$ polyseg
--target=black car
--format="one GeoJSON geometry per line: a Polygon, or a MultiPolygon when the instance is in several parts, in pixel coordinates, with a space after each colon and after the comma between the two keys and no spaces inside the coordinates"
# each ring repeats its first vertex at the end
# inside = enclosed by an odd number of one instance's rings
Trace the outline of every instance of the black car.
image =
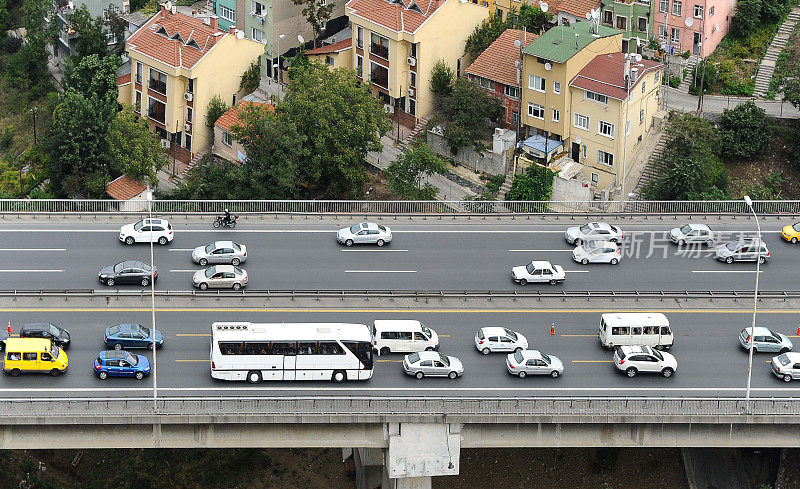
{"type": "Polygon", "coordinates": [[[20,338],[37,338],[50,339],[61,348],[66,349],[70,346],[71,339],[68,331],[51,323],[42,322],[40,323],[30,323],[24,324],[20,331],[20,338]]]}
{"type": "Polygon", "coordinates": [[[150,265],[134,260],[127,260],[114,265],[102,268],[99,273],[99,278],[100,282],[106,285],[111,286],[123,284],[139,284],[143,286],[149,286],[152,277],[153,281],[157,280],[157,268],[151,270],[150,265]]]}

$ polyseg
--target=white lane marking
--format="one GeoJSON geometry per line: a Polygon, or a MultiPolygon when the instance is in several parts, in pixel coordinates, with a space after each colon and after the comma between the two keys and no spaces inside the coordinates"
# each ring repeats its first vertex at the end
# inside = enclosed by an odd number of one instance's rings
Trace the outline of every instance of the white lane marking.
{"type": "Polygon", "coordinates": [[[0,271],[0,273],[60,273],[65,270],[59,269],[5,269],[0,271]]]}
{"type": "MultiPolygon", "coordinates": [[[[571,391],[590,392],[701,392],[709,391],[738,392],[746,392],[746,387],[697,387],[675,388],[662,387],[644,388],[584,387],[433,387],[352,387],[344,386],[340,387],[324,386],[322,382],[314,383],[307,388],[296,385],[288,386],[281,386],[271,382],[262,387],[241,387],[234,385],[226,387],[158,387],[157,391],[174,392],[185,392],[278,391],[337,391],[350,392],[355,391],[366,392],[375,391],[379,392],[388,391],[413,391],[436,392],[440,391],[499,392],[509,391],[524,392],[567,392],[571,391]]],[[[153,387],[77,387],[73,388],[0,388],[0,393],[59,392],[153,392],[153,387]]],[[[750,389],[756,392],[800,392],[800,387],[765,387],[750,389]]],[[[31,399],[48,399],[44,398],[31,397],[31,399]]]]}
{"type": "Polygon", "coordinates": [[[192,248],[171,248],[167,251],[174,252],[183,252],[194,251],[194,249],[192,248]]]}
{"type": "Polygon", "coordinates": [[[383,253],[394,252],[408,252],[408,249],[345,249],[341,252],[379,252],[383,253]]]}
{"type": "Polygon", "coordinates": [[[168,271],[178,273],[193,273],[201,269],[171,269],[168,271]]]}
{"type": "MultiPolygon", "coordinates": [[[[692,270],[692,273],[746,273],[750,274],[755,273],[755,270],[692,270]]],[[[760,269],[759,273],[763,273],[765,271],[760,269]]]]}
{"type": "Polygon", "coordinates": [[[417,270],[345,270],[345,273],[417,273],[417,270]]]}
{"type": "Polygon", "coordinates": [[[33,248],[0,248],[0,251],[15,252],[62,252],[66,251],[66,248],[43,248],[39,249],[33,248]]]}
{"type": "Polygon", "coordinates": [[[512,249],[507,251],[511,252],[571,252],[574,250],[570,249],[512,249]]]}
{"type": "Polygon", "coordinates": [[[587,270],[564,270],[565,273],[588,273],[591,271],[587,270]]]}
{"type": "MultiPolygon", "coordinates": [[[[551,234],[564,234],[564,230],[539,230],[533,229],[529,230],[509,229],[481,230],[430,230],[400,229],[392,232],[427,234],[532,234],[536,233],[551,234]]],[[[262,233],[278,233],[282,234],[293,233],[314,233],[335,234],[339,229],[323,230],[295,229],[275,229],[265,230],[240,228],[235,230],[195,229],[176,229],[175,234],[186,233],[221,233],[225,232],[257,234],[262,233]]],[[[33,232],[72,233],[119,233],[119,229],[105,230],[79,229],[4,229],[0,228],[4,232],[20,232],[29,233],[33,232]]],[[[651,231],[625,228],[626,233],[657,234],[665,234],[669,231],[651,231]]],[[[741,230],[719,231],[725,233],[738,233],[757,234],[753,229],[741,230]]],[[[761,234],[780,234],[780,231],[764,230],[761,234]]]]}

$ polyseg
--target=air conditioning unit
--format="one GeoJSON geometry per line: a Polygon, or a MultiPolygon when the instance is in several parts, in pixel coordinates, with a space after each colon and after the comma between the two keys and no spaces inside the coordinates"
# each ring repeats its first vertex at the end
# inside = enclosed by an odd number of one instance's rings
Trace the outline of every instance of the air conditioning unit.
{"type": "Polygon", "coordinates": [[[169,149],[170,147],[170,141],[167,139],[161,139],[161,147],[165,149],[169,149]]]}
{"type": "Polygon", "coordinates": [[[394,106],[390,104],[385,104],[384,107],[385,112],[388,114],[394,114],[394,106]]]}
{"type": "Polygon", "coordinates": [[[184,99],[187,101],[191,102],[193,99],[193,94],[189,92],[186,92],[184,95],[184,99]]]}
{"type": "Polygon", "coordinates": [[[191,125],[189,123],[185,123],[184,126],[184,132],[191,132],[191,125]]]}
{"type": "Polygon", "coordinates": [[[416,64],[416,58],[412,57],[408,57],[407,60],[408,65],[413,66],[417,65],[416,64]]]}
{"type": "Polygon", "coordinates": [[[415,89],[411,88],[409,88],[408,91],[408,96],[410,97],[414,97],[415,95],[415,89]]]}

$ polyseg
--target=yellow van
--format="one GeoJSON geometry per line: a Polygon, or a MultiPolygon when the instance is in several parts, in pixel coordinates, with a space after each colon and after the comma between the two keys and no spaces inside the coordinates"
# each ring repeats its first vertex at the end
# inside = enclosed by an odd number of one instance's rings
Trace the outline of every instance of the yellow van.
{"type": "Polygon", "coordinates": [[[67,354],[49,339],[23,338],[8,338],[6,342],[4,372],[13,376],[17,376],[24,372],[49,373],[53,376],[57,376],[66,371],[68,364],[67,354]]]}

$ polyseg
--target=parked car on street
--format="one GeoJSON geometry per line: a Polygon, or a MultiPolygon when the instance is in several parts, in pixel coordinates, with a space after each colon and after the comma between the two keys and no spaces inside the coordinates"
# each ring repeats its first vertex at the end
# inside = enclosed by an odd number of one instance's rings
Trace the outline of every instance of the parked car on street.
{"type": "Polygon", "coordinates": [[[558,357],[544,354],[537,350],[522,350],[507,355],[506,362],[508,372],[513,375],[523,378],[529,375],[548,375],[553,378],[557,378],[562,374],[564,369],[562,361],[558,357]]]}
{"type": "Polygon", "coordinates": [[[759,260],[761,264],[765,264],[770,257],[770,253],[766,245],[762,240],[759,244],[757,239],[750,238],[745,238],[723,244],[715,247],[716,258],[729,264],[738,261],[754,261],[759,260]]]}
{"type": "Polygon", "coordinates": [[[109,377],[130,377],[140,380],[149,375],[151,371],[151,365],[149,359],[142,355],[136,355],[124,350],[111,350],[109,351],[101,351],[99,355],[94,362],[94,371],[98,378],[104,380],[109,377]]]}
{"type": "Polygon", "coordinates": [[[604,222],[591,222],[581,226],[577,226],[568,228],[565,233],[565,238],[568,243],[577,246],[594,240],[609,241],[619,243],[623,238],[622,230],[618,227],[604,222]]]}
{"type": "Polygon", "coordinates": [[[387,226],[369,222],[362,222],[349,227],[340,229],[337,233],[337,241],[349,247],[355,244],[375,244],[380,247],[392,241],[392,236],[391,229],[387,226]]]}
{"type": "Polygon", "coordinates": [[[775,352],[784,353],[793,350],[793,345],[791,341],[786,335],[775,332],[766,327],[760,327],[758,326],[754,328],[746,327],[740,332],[739,339],[740,345],[748,351],[752,342],[754,352],[775,352]],[[754,332],[753,336],[750,332],[754,332]]]}
{"type": "Polygon", "coordinates": [[[665,377],[670,377],[677,369],[677,363],[675,358],[672,354],[656,350],[648,346],[622,346],[616,349],[613,359],[616,367],[618,371],[625,372],[628,377],[635,377],[639,372],[646,373],[659,373],[665,377]]]}
{"type": "Polygon", "coordinates": [[[174,234],[170,223],[164,219],[148,218],[133,224],[126,224],[121,227],[119,235],[119,240],[129,245],[145,242],[146,243],[153,242],[161,245],[165,245],[174,239],[174,234]]]}
{"type": "Polygon", "coordinates": [[[714,236],[709,227],[704,224],[689,223],[681,227],[671,229],[669,233],[669,237],[672,242],[682,246],[695,243],[709,246],[713,245],[714,236]]]}
{"type": "Polygon", "coordinates": [[[162,332],[156,329],[153,335],[153,329],[145,327],[139,324],[123,323],[106,328],[104,336],[104,343],[107,348],[112,348],[116,350],[139,348],[146,348],[151,351],[155,342],[156,347],[160,349],[164,343],[162,332]]]}
{"type": "Polygon", "coordinates": [[[108,286],[128,284],[139,284],[146,287],[150,284],[151,278],[154,283],[158,277],[157,268],[151,269],[150,265],[134,260],[123,261],[111,266],[104,267],[98,272],[99,281],[108,286]]]}
{"type": "Polygon", "coordinates": [[[202,266],[210,264],[228,264],[236,266],[246,261],[247,257],[247,250],[245,246],[232,241],[217,241],[203,246],[196,247],[192,253],[192,261],[202,266]]]}
{"type": "Polygon", "coordinates": [[[565,271],[560,265],[553,265],[548,261],[538,261],[534,260],[524,266],[513,267],[511,271],[511,277],[513,281],[522,285],[529,283],[548,283],[553,285],[565,281],[565,271]]]}
{"type": "Polygon", "coordinates": [[[618,264],[622,257],[620,248],[618,244],[610,241],[590,241],[584,245],[576,247],[573,251],[573,260],[585,265],[591,263],[609,263],[613,265],[618,264]]]}
{"type": "Polygon", "coordinates": [[[523,335],[503,327],[482,327],[477,331],[474,339],[476,348],[482,353],[486,355],[492,352],[504,352],[524,350],[528,348],[528,341],[523,335]]]}
{"type": "Polygon", "coordinates": [[[419,379],[426,377],[434,377],[439,376],[454,379],[462,375],[464,370],[463,365],[458,358],[451,356],[446,356],[434,351],[423,351],[406,355],[403,361],[403,367],[406,374],[413,376],[419,379]]]}

